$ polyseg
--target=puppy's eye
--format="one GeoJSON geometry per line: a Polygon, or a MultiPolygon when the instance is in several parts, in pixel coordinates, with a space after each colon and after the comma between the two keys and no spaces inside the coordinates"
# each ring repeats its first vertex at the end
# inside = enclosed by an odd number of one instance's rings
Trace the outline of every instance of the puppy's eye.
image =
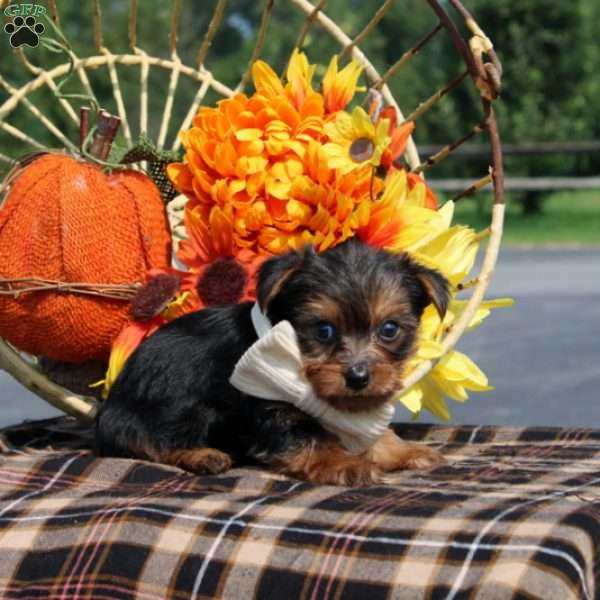
{"type": "Polygon", "coordinates": [[[390,320],[385,320],[380,326],[378,332],[379,337],[384,341],[389,342],[394,340],[398,335],[400,331],[400,327],[396,321],[390,320]]]}
{"type": "Polygon", "coordinates": [[[321,342],[330,342],[334,339],[336,334],[336,330],[335,326],[331,323],[326,321],[322,321],[316,324],[316,338],[321,342]]]}

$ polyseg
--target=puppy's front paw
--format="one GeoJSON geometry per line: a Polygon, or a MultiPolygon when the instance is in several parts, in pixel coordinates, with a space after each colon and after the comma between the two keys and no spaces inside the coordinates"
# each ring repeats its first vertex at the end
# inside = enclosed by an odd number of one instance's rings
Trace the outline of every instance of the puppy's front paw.
{"type": "Polygon", "coordinates": [[[369,461],[365,460],[360,460],[353,464],[337,465],[333,464],[321,465],[316,465],[307,472],[307,479],[314,483],[321,484],[338,485],[354,487],[360,487],[377,484],[382,482],[382,471],[369,461]]]}
{"type": "Polygon", "coordinates": [[[401,460],[400,465],[395,470],[399,469],[420,470],[428,470],[446,462],[444,458],[437,450],[421,444],[414,444],[410,443],[408,448],[406,457],[401,460]]]}
{"type": "Polygon", "coordinates": [[[226,453],[213,449],[208,450],[212,450],[206,454],[197,467],[198,469],[210,474],[218,474],[226,471],[230,469],[232,465],[231,457],[226,453]]]}
{"type": "Polygon", "coordinates": [[[292,453],[288,453],[280,464],[280,470],[286,474],[318,484],[351,486],[356,487],[381,483],[383,479],[383,472],[366,454],[358,455],[350,454],[336,442],[305,445],[292,453]]]}
{"type": "Polygon", "coordinates": [[[226,471],[231,468],[232,464],[231,456],[219,450],[212,448],[195,448],[189,449],[174,450],[162,457],[162,462],[174,465],[197,474],[218,474],[226,471]]]}
{"type": "Polygon", "coordinates": [[[385,472],[404,470],[426,470],[437,466],[445,462],[443,456],[436,450],[421,443],[406,442],[402,440],[389,428],[371,449],[371,460],[385,472]]]}

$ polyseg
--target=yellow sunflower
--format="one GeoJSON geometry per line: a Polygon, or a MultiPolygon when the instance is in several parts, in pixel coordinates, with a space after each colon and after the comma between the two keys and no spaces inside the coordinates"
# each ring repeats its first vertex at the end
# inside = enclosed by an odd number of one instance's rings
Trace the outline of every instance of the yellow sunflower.
{"type": "Polygon", "coordinates": [[[324,130],[331,141],[323,146],[329,169],[339,169],[342,174],[347,174],[355,169],[369,165],[375,167],[379,165],[384,151],[390,143],[390,136],[388,138],[389,120],[383,118],[375,125],[366,112],[360,107],[355,107],[351,114],[341,111],[336,116],[335,121],[324,124],[324,130]]]}
{"type": "MultiPolygon", "coordinates": [[[[468,391],[482,392],[492,390],[488,383],[488,378],[468,356],[456,350],[451,350],[443,356],[443,349],[440,342],[441,338],[455,322],[464,309],[467,301],[453,300],[442,322],[434,306],[427,307],[421,320],[420,329],[420,339],[417,351],[407,366],[407,373],[424,361],[440,359],[430,372],[418,382],[402,393],[398,400],[402,403],[417,417],[424,409],[445,421],[450,420],[450,412],[444,396],[463,403],[468,399],[468,391]]],[[[482,302],[469,324],[468,329],[476,328],[490,313],[491,309],[512,306],[513,300],[506,298],[482,302]]]]}
{"type": "MultiPolygon", "coordinates": [[[[406,374],[423,361],[440,359],[430,372],[412,387],[402,393],[399,399],[416,417],[424,409],[443,420],[449,420],[450,414],[445,397],[461,402],[468,400],[468,391],[486,391],[491,390],[486,376],[467,355],[452,349],[444,355],[440,341],[462,314],[468,301],[455,299],[459,284],[463,282],[473,267],[479,246],[480,238],[472,229],[462,226],[449,226],[453,215],[454,203],[448,202],[437,214],[442,215],[446,226],[431,229],[433,235],[421,237],[406,248],[421,263],[438,270],[450,281],[452,297],[448,310],[442,321],[434,307],[430,306],[424,312],[420,326],[420,338],[416,354],[407,365],[406,374]]],[[[468,329],[476,328],[489,314],[492,309],[512,306],[513,300],[505,298],[482,303],[469,324],[468,329]]]]}

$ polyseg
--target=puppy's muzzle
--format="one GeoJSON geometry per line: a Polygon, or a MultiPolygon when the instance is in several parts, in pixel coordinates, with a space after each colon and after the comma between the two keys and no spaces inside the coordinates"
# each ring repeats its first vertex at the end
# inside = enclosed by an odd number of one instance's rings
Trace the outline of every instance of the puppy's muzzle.
{"type": "Polygon", "coordinates": [[[370,375],[368,366],[366,362],[357,362],[350,367],[345,373],[346,386],[357,391],[365,388],[369,383],[370,375]]]}

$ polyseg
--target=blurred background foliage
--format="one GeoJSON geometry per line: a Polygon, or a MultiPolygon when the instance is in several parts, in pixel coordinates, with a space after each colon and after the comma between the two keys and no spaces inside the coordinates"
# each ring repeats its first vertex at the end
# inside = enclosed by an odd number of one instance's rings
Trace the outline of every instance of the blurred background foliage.
{"type": "MultiPolygon", "coordinates": [[[[503,142],[583,141],[600,139],[600,5],[597,0],[499,2],[495,0],[466,0],[466,4],[493,42],[504,67],[502,100],[496,103],[503,142]]],[[[256,0],[228,0],[224,19],[205,63],[220,81],[234,87],[246,70],[261,17],[263,3],[256,0]]],[[[405,115],[464,69],[445,31],[440,33],[391,82],[391,88],[405,115]]],[[[437,24],[437,18],[424,0],[399,0],[361,47],[381,72],[437,24]]],[[[414,140],[419,144],[444,144],[459,138],[482,119],[479,97],[470,82],[466,82],[440,102],[417,123],[414,140]]],[[[586,154],[506,157],[506,170],[509,175],[593,175],[599,172],[600,155],[586,154]]],[[[282,73],[305,17],[283,0],[275,0],[273,14],[261,56],[282,73]]],[[[168,58],[172,3],[165,0],[146,0],[138,3],[137,45],[148,53],[168,58]]],[[[183,62],[192,65],[217,0],[183,1],[177,50],[183,62]]],[[[62,28],[78,56],[93,55],[92,1],[58,0],[62,28]]],[[[102,0],[103,42],[114,53],[129,52],[127,32],[129,1],[102,0]]],[[[357,34],[370,19],[380,3],[361,0],[328,0],[324,9],[351,37],[357,34]]],[[[305,39],[304,48],[312,62],[320,63],[316,78],[318,83],[332,54],[338,51],[336,44],[316,25],[305,39]]],[[[480,177],[487,169],[487,159],[449,159],[432,169],[431,177],[480,177]]],[[[168,85],[168,72],[152,68],[151,73],[150,113],[152,117],[150,134],[157,134],[168,85]]],[[[9,47],[7,35],[0,35],[0,74],[17,88],[30,78],[9,47]]],[[[36,105],[75,141],[77,129],[46,89],[31,96],[36,105]]],[[[131,122],[136,123],[138,118],[139,69],[117,67],[131,122]]],[[[56,139],[21,106],[10,117],[10,122],[49,146],[57,146],[56,139]]],[[[182,80],[176,97],[170,139],[186,113],[198,84],[182,80]]],[[[115,110],[107,73],[104,66],[91,76],[92,85],[103,106],[115,110]]],[[[40,47],[26,50],[32,63],[47,67],[65,60],[40,47]]],[[[14,157],[28,150],[0,131],[0,152],[14,157]]],[[[81,92],[74,75],[66,88],[81,92]]],[[[209,105],[219,98],[210,92],[203,102],[209,105]]],[[[7,97],[6,91],[0,92],[0,105],[7,97]]],[[[484,143],[481,135],[473,141],[484,143]]]]}

